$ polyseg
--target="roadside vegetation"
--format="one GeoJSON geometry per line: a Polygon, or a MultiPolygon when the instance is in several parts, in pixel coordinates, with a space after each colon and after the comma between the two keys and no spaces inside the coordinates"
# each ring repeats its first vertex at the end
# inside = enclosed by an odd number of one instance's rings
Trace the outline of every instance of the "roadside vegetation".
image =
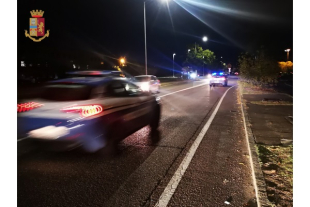
{"type": "Polygon", "coordinates": [[[265,178],[267,189],[267,194],[269,201],[273,203],[276,206],[293,206],[293,145],[287,146],[275,146],[257,145],[257,149],[260,160],[261,167],[265,178]]]}
{"type": "Polygon", "coordinates": [[[259,89],[269,89],[277,84],[278,77],[281,70],[278,62],[274,59],[272,57],[264,47],[262,47],[254,53],[249,53],[247,52],[240,55],[238,60],[239,64],[240,76],[242,79],[242,81],[252,86],[252,89],[255,89],[254,86],[259,87],[259,89]]]}

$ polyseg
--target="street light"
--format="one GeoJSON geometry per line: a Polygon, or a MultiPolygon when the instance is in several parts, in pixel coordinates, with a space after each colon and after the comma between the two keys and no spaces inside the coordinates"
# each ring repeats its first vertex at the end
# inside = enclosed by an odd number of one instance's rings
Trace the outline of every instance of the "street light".
{"type": "MultiPolygon", "coordinates": [[[[144,3],[144,31],[145,47],[145,72],[147,76],[147,45],[146,41],[147,43],[146,38],[146,14],[145,3],[148,1],[152,1],[150,0],[145,0],[144,3]]],[[[167,2],[167,4],[170,0],[160,0],[163,2],[167,2]]]]}
{"type": "Polygon", "coordinates": [[[124,66],[126,61],[125,58],[120,58],[119,62],[120,60],[120,65],[123,66],[124,66]]]}
{"type": "Polygon", "coordinates": [[[174,56],[177,54],[173,53],[173,78],[174,76],[174,56]]]}
{"type": "Polygon", "coordinates": [[[190,51],[190,49],[188,49],[188,54],[190,51]]]}
{"type": "Polygon", "coordinates": [[[287,61],[289,61],[289,55],[290,49],[287,49],[283,51],[287,52],[287,61]]]}
{"type": "MultiPolygon", "coordinates": [[[[209,39],[205,36],[203,36],[202,41],[205,42],[209,39]]],[[[196,52],[196,41],[195,43],[195,54],[196,52]]]]}

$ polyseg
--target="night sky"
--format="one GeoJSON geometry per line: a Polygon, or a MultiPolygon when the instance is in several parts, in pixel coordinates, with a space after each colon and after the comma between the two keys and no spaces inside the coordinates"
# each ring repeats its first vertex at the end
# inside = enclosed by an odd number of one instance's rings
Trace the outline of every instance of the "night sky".
{"type": "MultiPolygon", "coordinates": [[[[176,69],[179,69],[185,59],[188,47],[195,42],[204,48],[215,52],[216,58],[223,57],[224,62],[231,63],[236,66],[238,55],[244,51],[252,51],[260,45],[264,45],[272,49],[273,53],[277,60],[285,60],[286,56],[284,49],[293,47],[293,0],[287,0],[180,0],[170,1],[168,5],[161,0],[153,0],[146,3],[147,44],[148,50],[148,67],[160,68],[168,72],[172,67],[172,54],[175,53],[176,69]],[[205,34],[209,39],[205,44],[201,39],[205,34]]],[[[25,0],[18,0],[18,63],[22,58],[51,57],[55,59],[59,57],[78,60],[86,59],[90,61],[95,58],[104,58],[105,64],[124,55],[129,63],[144,65],[144,49],[143,0],[95,0],[91,1],[25,0]],[[46,29],[50,29],[50,36],[37,44],[25,36],[25,30],[29,30],[30,10],[44,10],[46,29]]],[[[289,56],[292,59],[292,51],[289,56]]]]}

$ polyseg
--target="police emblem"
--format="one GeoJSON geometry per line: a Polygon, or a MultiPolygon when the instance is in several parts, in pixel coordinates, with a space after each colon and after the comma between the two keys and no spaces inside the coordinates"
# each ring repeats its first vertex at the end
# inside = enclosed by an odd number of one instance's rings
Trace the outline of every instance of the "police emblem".
{"type": "Polygon", "coordinates": [[[37,11],[33,10],[34,11],[30,11],[32,18],[30,18],[29,33],[30,33],[29,35],[27,30],[25,30],[25,36],[28,37],[35,42],[39,42],[44,39],[44,38],[49,36],[49,29],[45,34],[45,19],[41,17],[43,17],[44,11],[40,10],[41,11],[35,10],[37,11]],[[37,39],[33,37],[42,37],[38,39],[37,39]]]}

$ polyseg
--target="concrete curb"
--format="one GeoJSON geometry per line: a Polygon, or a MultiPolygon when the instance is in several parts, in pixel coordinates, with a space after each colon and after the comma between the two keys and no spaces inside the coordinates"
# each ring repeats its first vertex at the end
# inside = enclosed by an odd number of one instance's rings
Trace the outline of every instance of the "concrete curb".
{"type": "Polygon", "coordinates": [[[246,105],[242,94],[241,87],[238,82],[238,86],[241,100],[240,99],[241,105],[241,109],[244,121],[244,124],[246,136],[248,144],[249,154],[250,155],[252,172],[253,180],[257,201],[257,206],[260,207],[268,207],[272,206],[267,197],[266,186],[265,180],[259,162],[259,157],[256,150],[256,146],[254,137],[250,125],[249,118],[248,114],[246,110],[246,105]]]}

